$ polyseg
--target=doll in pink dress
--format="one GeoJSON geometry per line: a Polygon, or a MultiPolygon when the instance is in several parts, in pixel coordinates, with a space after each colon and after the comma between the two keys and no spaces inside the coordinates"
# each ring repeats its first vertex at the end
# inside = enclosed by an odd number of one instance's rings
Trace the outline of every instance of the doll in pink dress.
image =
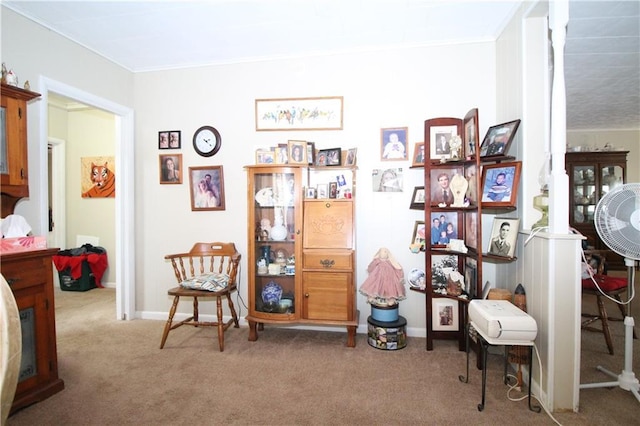
{"type": "Polygon", "coordinates": [[[389,250],[385,248],[380,248],[367,268],[369,275],[360,288],[360,293],[366,296],[368,303],[385,306],[385,305],[392,306],[405,299],[406,295],[404,285],[404,273],[400,264],[394,259],[389,250]]]}

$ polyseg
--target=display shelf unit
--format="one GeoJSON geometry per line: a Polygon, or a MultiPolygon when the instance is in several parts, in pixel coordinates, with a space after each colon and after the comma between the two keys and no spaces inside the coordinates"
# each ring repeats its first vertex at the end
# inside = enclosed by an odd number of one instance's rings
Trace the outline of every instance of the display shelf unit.
{"type": "MultiPolygon", "coordinates": [[[[426,349],[430,351],[434,349],[434,340],[458,340],[459,351],[466,350],[465,325],[467,321],[467,306],[471,299],[483,295],[482,272],[484,262],[513,262],[515,257],[498,256],[483,252],[482,237],[481,169],[482,165],[513,161],[514,157],[503,155],[480,157],[474,154],[479,152],[480,144],[478,138],[469,138],[467,126],[462,127],[467,120],[452,118],[433,118],[425,121],[425,150],[427,157],[424,166],[425,196],[425,266],[426,286],[424,291],[411,289],[426,294],[426,320],[427,328],[426,349]],[[440,130],[445,133],[461,136],[464,141],[473,141],[465,150],[465,154],[454,159],[440,157],[433,148],[434,137],[438,137],[440,130]],[[444,175],[448,176],[450,182],[455,174],[464,177],[469,185],[465,195],[469,203],[463,206],[454,207],[452,202],[442,202],[441,195],[442,188],[440,180],[444,175]],[[457,239],[463,240],[468,252],[454,251],[439,243],[434,234],[442,231],[434,225],[434,219],[452,224],[457,234],[457,239]],[[458,288],[446,277],[452,271],[458,271],[464,278],[464,288],[458,288]]],[[[492,207],[483,213],[502,213],[515,210],[513,207],[492,207]]],[[[477,133],[477,126],[473,130],[477,133]]]]}
{"type": "Polygon", "coordinates": [[[617,186],[627,182],[627,156],[629,151],[599,151],[595,152],[569,152],[565,154],[565,167],[569,176],[570,199],[569,204],[569,225],[587,237],[587,244],[598,250],[607,250],[607,263],[609,268],[622,270],[626,269],[623,257],[610,250],[601,240],[597,234],[594,222],[594,216],[596,205],[604,195],[617,186]]]}
{"type": "Polygon", "coordinates": [[[347,327],[347,346],[354,347],[358,318],[355,279],[355,223],[356,168],[335,166],[313,167],[290,165],[255,165],[246,167],[248,174],[248,229],[249,313],[246,318],[249,324],[249,341],[258,340],[258,331],[264,330],[264,324],[316,324],[347,327]],[[323,198],[315,198],[318,187],[323,198]]]}

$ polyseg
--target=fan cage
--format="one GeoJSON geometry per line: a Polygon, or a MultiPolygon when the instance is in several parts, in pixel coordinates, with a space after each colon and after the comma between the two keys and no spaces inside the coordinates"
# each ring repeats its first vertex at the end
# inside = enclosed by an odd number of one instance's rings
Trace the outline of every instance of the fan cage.
{"type": "Polygon", "coordinates": [[[596,206],[594,218],[597,233],[603,242],[613,251],[628,259],[640,260],[640,182],[619,186],[603,196],[596,206]]]}

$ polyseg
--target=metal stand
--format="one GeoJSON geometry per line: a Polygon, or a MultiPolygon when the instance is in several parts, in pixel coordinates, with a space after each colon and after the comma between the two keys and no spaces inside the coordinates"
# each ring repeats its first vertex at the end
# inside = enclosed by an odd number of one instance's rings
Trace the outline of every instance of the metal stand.
{"type": "Polygon", "coordinates": [[[531,401],[532,362],[533,360],[533,341],[503,341],[485,336],[473,322],[468,322],[466,326],[466,376],[460,375],[459,380],[464,383],[468,383],[469,375],[469,340],[470,332],[472,327],[477,333],[479,338],[481,349],[481,355],[483,359],[482,384],[482,398],[481,403],[477,405],[478,411],[483,411],[485,403],[486,389],[487,355],[489,346],[504,346],[505,350],[503,379],[505,385],[508,385],[508,378],[507,374],[508,362],[508,346],[527,346],[529,349],[528,406],[530,410],[538,413],[542,410],[540,406],[532,406],[531,401]]]}

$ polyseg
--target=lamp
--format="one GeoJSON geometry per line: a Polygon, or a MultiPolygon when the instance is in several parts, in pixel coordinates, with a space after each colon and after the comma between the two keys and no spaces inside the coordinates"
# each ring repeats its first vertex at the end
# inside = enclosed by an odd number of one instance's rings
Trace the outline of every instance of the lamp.
{"type": "Polygon", "coordinates": [[[534,228],[547,227],[549,223],[548,211],[549,207],[548,184],[550,173],[550,157],[549,153],[546,153],[544,163],[540,170],[538,177],[538,182],[540,185],[540,191],[542,192],[533,198],[533,207],[542,213],[542,217],[531,227],[534,228]]]}

